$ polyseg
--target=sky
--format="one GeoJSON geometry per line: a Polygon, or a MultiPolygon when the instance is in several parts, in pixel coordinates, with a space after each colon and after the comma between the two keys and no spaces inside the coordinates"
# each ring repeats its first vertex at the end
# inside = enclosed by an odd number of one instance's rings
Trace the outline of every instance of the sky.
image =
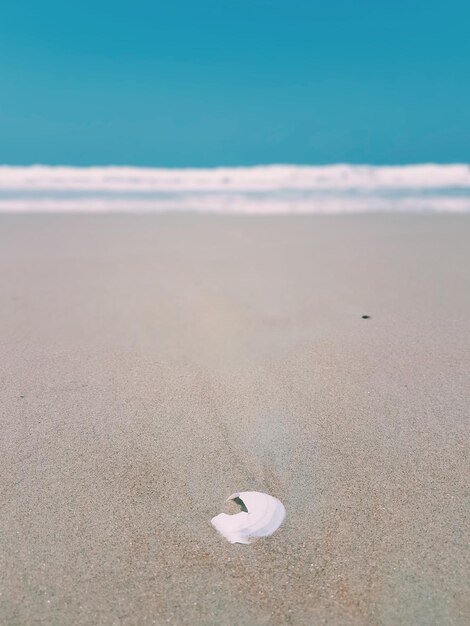
{"type": "Polygon", "coordinates": [[[154,167],[195,167],[234,166],[276,163],[315,164],[345,163],[381,165],[428,162],[445,163],[470,163],[470,2],[461,0],[419,2],[415,0],[158,0],[110,1],[2,0],[0,7],[0,164],[124,165],[154,167]]]}

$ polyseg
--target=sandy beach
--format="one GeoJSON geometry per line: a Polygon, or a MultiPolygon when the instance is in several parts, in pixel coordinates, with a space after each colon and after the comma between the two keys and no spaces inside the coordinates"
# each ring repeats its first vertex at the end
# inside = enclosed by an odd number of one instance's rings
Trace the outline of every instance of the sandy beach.
{"type": "Polygon", "coordinates": [[[468,548],[470,454],[469,417],[470,327],[470,215],[249,216],[164,215],[0,215],[1,377],[0,623],[10,626],[193,624],[207,625],[362,624],[465,625],[470,621],[470,562],[468,548]],[[287,511],[285,522],[273,536],[249,545],[231,545],[210,526],[210,519],[222,511],[226,497],[240,490],[263,490],[281,499],[287,511]]]}

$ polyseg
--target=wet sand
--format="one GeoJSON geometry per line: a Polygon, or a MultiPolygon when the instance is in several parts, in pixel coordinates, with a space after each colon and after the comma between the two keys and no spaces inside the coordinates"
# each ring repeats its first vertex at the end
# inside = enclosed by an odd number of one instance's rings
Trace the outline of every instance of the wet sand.
{"type": "Polygon", "coordinates": [[[470,617],[468,530],[469,518],[470,216],[233,217],[213,216],[4,216],[0,216],[1,439],[0,536],[0,623],[11,625],[282,624],[468,624],[470,617]],[[209,524],[232,492],[251,489],[269,492],[283,501],[288,517],[275,535],[251,545],[229,545],[209,524]]]}

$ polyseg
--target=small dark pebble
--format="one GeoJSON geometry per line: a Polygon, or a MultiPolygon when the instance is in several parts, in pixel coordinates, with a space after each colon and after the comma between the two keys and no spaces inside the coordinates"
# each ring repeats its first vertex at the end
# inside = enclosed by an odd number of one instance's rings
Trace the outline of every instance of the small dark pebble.
{"type": "Polygon", "coordinates": [[[362,319],[370,319],[371,316],[367,315],[362,315],[362,319]]]}
{"type": "Polygon", "coordinates": [[[25,396],[24,395],[20,395],[20,398],[24,398],[25,396]]]}

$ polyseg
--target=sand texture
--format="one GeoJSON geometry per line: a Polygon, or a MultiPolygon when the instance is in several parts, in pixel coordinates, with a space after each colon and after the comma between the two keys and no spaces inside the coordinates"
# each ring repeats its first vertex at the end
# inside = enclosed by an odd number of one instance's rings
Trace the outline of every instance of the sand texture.
{"type": "Polygon", "coordinates": [[[50,626],[179,624],[198,625],[370,624],[463,625],[470,622],[469,496],[470,216],[233,217],[196,215],[4,216],[0,216],[0,351],[1,416],[0,461],[0,624],[50,626]],[[273,536],[249,545],[231,545],[209,525],[231,493],[246,490],[264,491],[278,497],[286,507],[286,521],[273,536]]]}

